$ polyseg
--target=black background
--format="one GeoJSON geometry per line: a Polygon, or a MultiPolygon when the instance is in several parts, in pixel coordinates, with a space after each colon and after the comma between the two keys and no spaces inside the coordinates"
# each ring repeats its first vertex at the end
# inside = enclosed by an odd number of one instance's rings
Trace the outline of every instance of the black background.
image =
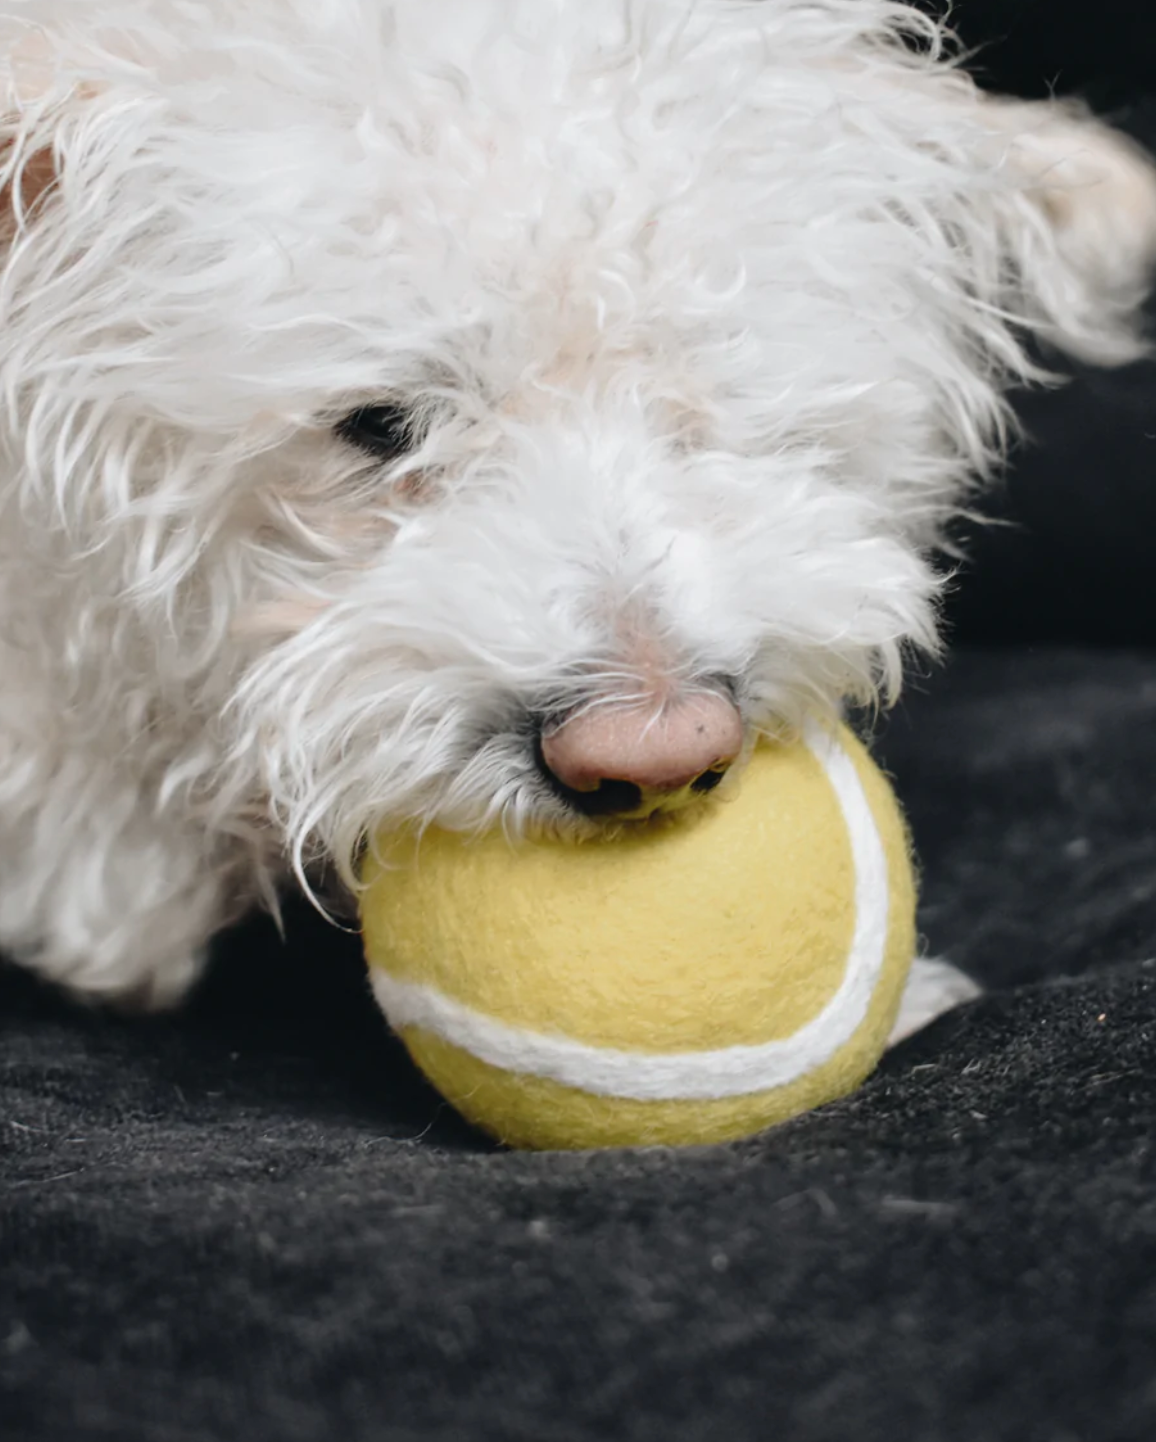
{"type": "MultiPolygon", "coordinates": [[[[1017,406],[1027,434],[1002,481],[985,500],[985,514],[1003,525],[984,531],[969,529],[963,536],[970,562],[962,573],[948,614],[957,643],[1017,644],[1034,640],[1145,643],[1156,638],[1153,538],[1156,534],[1156,367],[1145,363],[1111,374],[1066,365],[1057,356],[1048,359],[1075,376],[1063,391],[1023,396],[1017,406]]],[[[952,24],[972,55],[971,70],[990,89],[1026,95],[1076,94],[1156,150],[1156,5],[1146,0],[1109,0],[1096,4],[1056,0],[964,0],[952,10],[952,24]]]]}

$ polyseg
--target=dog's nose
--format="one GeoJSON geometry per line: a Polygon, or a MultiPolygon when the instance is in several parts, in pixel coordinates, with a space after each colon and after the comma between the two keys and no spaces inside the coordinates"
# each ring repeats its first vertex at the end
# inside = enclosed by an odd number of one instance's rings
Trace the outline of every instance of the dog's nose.
{"type": "Polygon", "coordinates": [[[650,708],[608,704],[589,708],[541,735],[541,759],[572,805],[587,815],[630,815],[654,811],[677,796],[713,790],[743,747],[743,724],[733,701],[713,692],[692,696],[657,713],[650,708]]]}

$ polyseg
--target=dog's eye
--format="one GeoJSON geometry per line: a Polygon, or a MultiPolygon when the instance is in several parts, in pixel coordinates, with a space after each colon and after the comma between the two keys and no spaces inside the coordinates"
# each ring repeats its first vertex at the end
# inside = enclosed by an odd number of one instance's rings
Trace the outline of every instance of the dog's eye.
{"type": "Polygon", "coordinates": [[[410,414],[400,405],[381,404],[361,407],[347,415],[336,427],[337,434],[347,442],[378,458],[391,459],[404,453],[412,444],[412,424],[410,414]]]}

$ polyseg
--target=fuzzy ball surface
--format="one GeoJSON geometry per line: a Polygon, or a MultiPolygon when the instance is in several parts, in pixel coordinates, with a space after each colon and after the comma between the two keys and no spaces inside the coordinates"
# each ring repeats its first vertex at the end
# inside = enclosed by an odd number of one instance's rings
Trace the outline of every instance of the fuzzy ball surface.
{"type": "Polygon", "coordinates": [[[537,1148],[707,1143],[750,1134],[852,1090],[876,1065],[894,1019],[914,950],[915,889],[906,830],[890,786],[850,731],[811,727],[793,744],[760,743],[731,794],[705,800],[700,810],[599,841],[512,841],[497,832],[473,839],[442,831],[379,838],[365,875],[362,925],[375,996],[421,1069],[466,1118],[510,1145],[537,1148]]]}

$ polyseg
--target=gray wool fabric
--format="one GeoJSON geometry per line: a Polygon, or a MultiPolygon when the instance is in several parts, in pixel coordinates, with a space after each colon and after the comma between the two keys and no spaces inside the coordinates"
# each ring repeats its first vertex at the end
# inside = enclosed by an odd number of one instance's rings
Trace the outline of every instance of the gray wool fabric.
{"type": "Polygon", "coordinates": [[[194,1008],[173,1019],[128,1022],[72,1010],[12,970],[2,976],[0,1071],[5,1150],[0,1170],[0,1408],[5,1439],[180,1439],[675,1439],[1145,1439],[1156,1431],[1156,842],[1148,798],[1156,793],[1156,654],[1049,651],[966,654],[888,729],[885,749],[925,857],[923,931],[983,975],[990,994],[897,1049],[858,1094],[748,1142],[713,1148],[571,1155],[503,1153],[467,1130],[415,1075],[369,1003],[356,947],[298,915],[288,951],[260,924],[238,932],[194,1008]]]}

